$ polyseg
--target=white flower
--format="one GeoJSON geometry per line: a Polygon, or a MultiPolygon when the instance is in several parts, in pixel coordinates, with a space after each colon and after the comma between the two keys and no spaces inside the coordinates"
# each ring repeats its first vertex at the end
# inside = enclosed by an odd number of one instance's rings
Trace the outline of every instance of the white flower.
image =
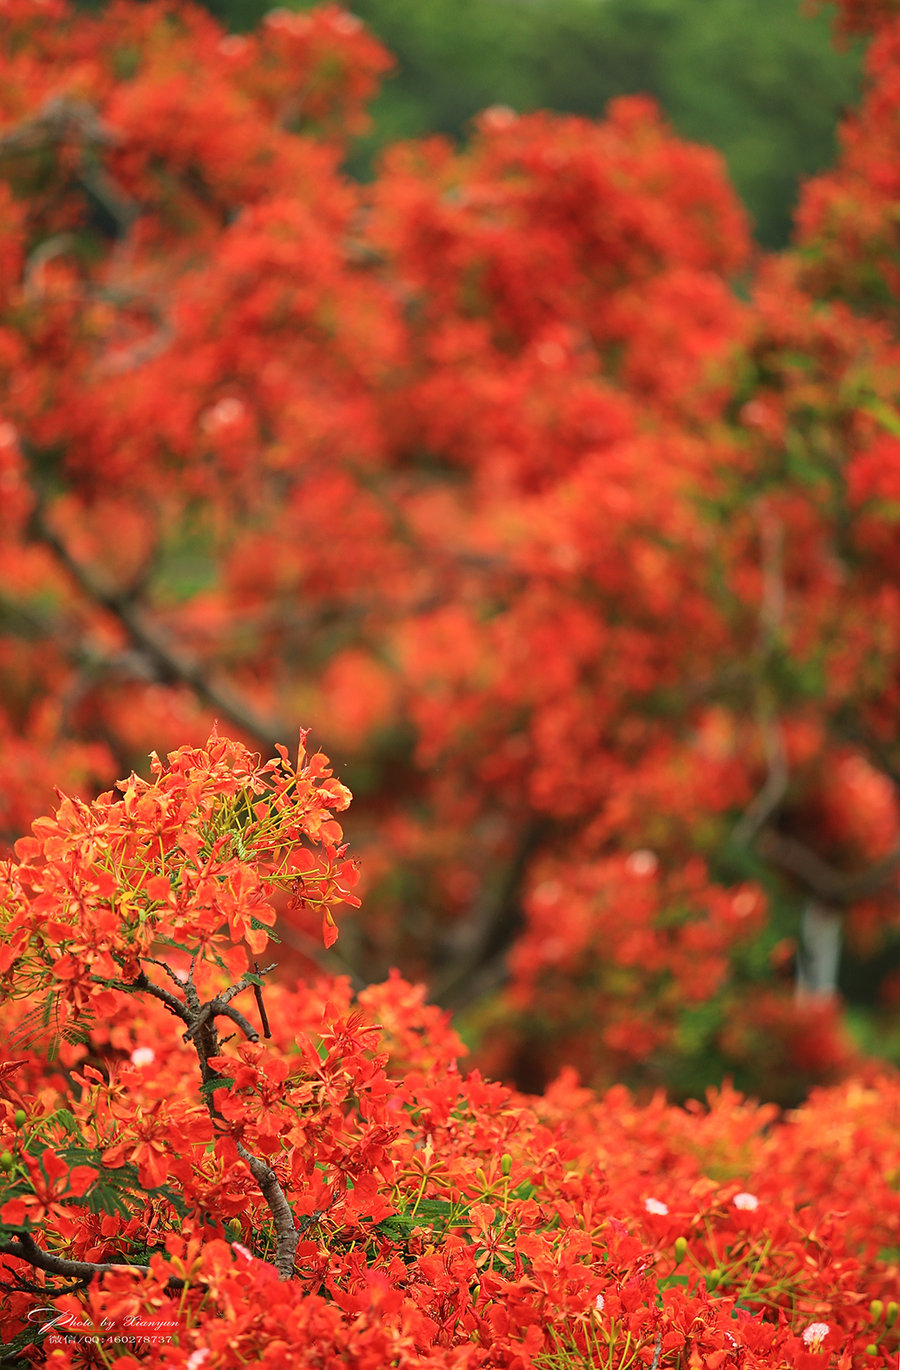
{"type": "Polygon", "coordinates": [[[199,1370],[209,1358],[211,1351],[209,1347],[205,1347],[194,1351],[188,1359],[187,1364],[187,1370],[199,1370]]]}
{"type": "Polygon", "coordinates": [[[818,1350],[830,1331],[830,1326],[825,1323],[812,1323],[801,1333],[801,1338],[805,1345],[814,1350],[818,1350]]]}
{"type": "Polygon", "coordinates": [[[508,106],[498,104],[488,108],[483,112],[482,121],[490,130],[499,130],[507,128],[514,124],[518,117],[514,109],[508,106]]]}
{"type": "Polygon", "coordinates": [[[732,907],[735,914],[739,917],[743,918],[753,913],[757,906],[757,897],[752,891],[744,890],[736,894],[732,900],[732,907]]]}
{"type": "Polygon", "coordinates": [[[626,862],[626,867],[629,873],[639,876],[648,876],[653,874],[658,866],[658,859],[653,851],[646,849],[637,849],[630,854],[626,862]]]}
{"type": "Polygon", "coordinates": [[[203,426],[208,430],[216,430],[230,426],[242,419],[246,412],[246,407],[242,400],[235,397],[227,397],[219,400],[203,414],[203,426]]]}
{"type": "Polygon", "coordinates": [[[155,1052],[150,1046],[139,1046],[132,1052],[130,1057],[132,1064],[139,1067],[149,1065],[153,1063],[155,1059],[155,1052]]]}
{"type": "Polygon", "coordinates": [[[759,1200],[754,1194],[747,1192],[740,1192],[734,1196],[732,1201],[735,1207],[740,1210],[755,1211],[759,1205],[759,1200]]]}
{"type": "Polygon", "coordinates": [[[597,1312],[602,1312],[605,1306],[605,1299],[602,1293],[596,1296],[594,1307],[597,1312]]]}
{"type": "Polygon", "coordinates": [[[659,1215],[667,1215],[669,1211],[668,1207],[665,1203],[655,1198],[651,1197],[644,1200],[644,1206],[647,1212],[659,1215]]]}
{"type": "Polygon", "coordinates": [[[249,46],[246,38],[240,35],[233,34],[222,37],[218,42],[217,46],[219,51],[227,56],[237,55],[245,51],[249,46]]]}
{"type": "Polygon", "coordinates": [[[355,15],[345,12],[334,16],[332,20],[332,26],[335,31],[347,35],[354,34],[362,29],[362,23],[355,15]]]}

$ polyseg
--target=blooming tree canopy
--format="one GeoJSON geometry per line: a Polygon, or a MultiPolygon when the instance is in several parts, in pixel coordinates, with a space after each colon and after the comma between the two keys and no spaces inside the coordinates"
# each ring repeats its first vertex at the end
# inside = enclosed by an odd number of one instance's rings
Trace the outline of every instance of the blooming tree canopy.
{"type": "Polygon", "coordinates": [[[667,1086],[682,1098],[726,1074],[783,1104],[864,1066],[843,1028],[835,988],[841,941],[863,962],[889,945],[899,918],[900,372],[896,255],[900,14],[893,3],[842,4],[843,27],[872,33],[863,104],[846,119],[836,168],[805,187],[791,251],[762,258],[714,153],[678,140],[649,100],[616,101],[603,122],[488,109],[461,148],[437,138],[392,148],[367,186],[340,169],[389,57],[348,11],[274,12],[256,34],[229,37],[202,11],[160,0],[83,14],[60,0],[7,0],[0,8],[0,783],[3,1020],[11,1045],[3,1073],[1,1236],[23,1348],[35,1290],[70,1288],[59,1307],[182,1321],[158,1364],[296,1363],[296,1347],[318,1347],[319,1363],[576,1364],[816,1364],[895,1354],[888,1251],[897,1246],[888,1130],[896,1085],[850,1085],[816,1095],[790,1124],[724,1090],[702,1116],[612,1093],[599,1105],[559,1065],[598,1085],[667,1086]],[[459,1009],[480,1070],[545,1095],[539,1101],[454,1068],[463,1048],[438,1006],[459,1009]],[[304,719],[337,763],[341,783],[303,733],[298,754],[278,747],[304,719]]]}

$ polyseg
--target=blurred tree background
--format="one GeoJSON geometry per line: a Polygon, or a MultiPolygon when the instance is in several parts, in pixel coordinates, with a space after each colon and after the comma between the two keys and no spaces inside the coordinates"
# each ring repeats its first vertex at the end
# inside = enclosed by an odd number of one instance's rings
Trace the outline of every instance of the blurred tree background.
{"type": "MultiPolygon", "coordinates": [[[[364,177],[381,147],[399,139],[437,132],[459,137],[474,113],[493,104],[507,105],[522,113],[540,108],[598,117],[612,97],[633,92],[654,95],[681,136],[717,147],[725,157],[733,182],[752,215],[757,241],[768,249],[781,248],[788,240],[799,181],[827,167],[834,159],[836,125],[843,109],[857,100],[860,59],[857,47],[836,51],[830,39],[831,9],[805,13],[795,0],[705,0],[701,5],[687,0],[426,0],[354,0],[349,6],[395,54],[399,66],[373,107],[374,130],[358,147],[349,169],[364,177]]],[[[234,30],[251,29],[271,6],[260,0],[208,0],[207,8],[234,30]]]]}

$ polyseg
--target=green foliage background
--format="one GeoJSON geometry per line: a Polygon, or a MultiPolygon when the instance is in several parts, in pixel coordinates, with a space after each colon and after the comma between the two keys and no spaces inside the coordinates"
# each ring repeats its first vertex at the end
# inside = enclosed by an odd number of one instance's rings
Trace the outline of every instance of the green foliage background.
{"type": "MultiPolygon", "coordinates": [[[[682,136],[716,146],[724,154],[733,180],[752,216],[758,241],[770,249],[787,243],[798,181],[831,164],[835,148],[835,128],[843,108],[856,102],[861,59],[858,47],[836,51],[831,41],[831,10],[802,11],[796,0],[612,0],[345,0],[398,58],[398,69],[374,107],[375,130],[356,153],[350,170],[366,176],[381,145],[438,131],[459,137],[473,114],[491,104],[506,104],[521,112],[542,108],[598,117],[612,97],[627,93],[653,94],[682,136]]],[[[233,29],[252,28],[270,6],[262,0],[208,0],[207,7],[233,29]]],[[[298,8],[309,8],[313,0],[298,0],[298,8]]]]}

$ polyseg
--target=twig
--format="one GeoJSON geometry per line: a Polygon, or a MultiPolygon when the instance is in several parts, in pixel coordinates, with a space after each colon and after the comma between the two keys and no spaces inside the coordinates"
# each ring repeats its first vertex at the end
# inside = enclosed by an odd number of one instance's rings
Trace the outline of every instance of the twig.
{"type": "MultiPolygon", "coordinates": [[[[227,1004],[231,999],[248,988],[255,987],[252,980],[244,978],[220,994],[217,998],[219,1002],[227,1004]]],[[[267,966],[255,972],[262,976],[269,974],[277,967],[277,963],[271,963],[267,966]]]]}
{"type": "MultiPolygon", "coordinates": [[[[272,1035],[263,1000],[262,989],[260,985],[254,984],[253,987],[258,1010],[260,1017],[264,1035],[268,1039],[272,1035]]],[[[258,962],[254,962],[254,970],[260,976],[266,972],[259,970],[258,962]]]]}
{"type": "MultiPolygon", "coordinates": [[[[205,1025],[218,1016],[226,1016],[236,1023],[250,1040],[257,1041],[259,1035],[242,1013],[230,1006],[230,1001],[239,994],[252,987],[256,992],[260,989],[251,980],[244,978],[209,1001],[196,1012],[184,1037],[185,1040],[193,1040],[205,1025]]],[[[260,975],[266,975],[276,968],[277,962],[255,972],[260,975]]],[[[264,1024],[268,1029],[268,1023],[266,1019],[264,1024]]]]}

